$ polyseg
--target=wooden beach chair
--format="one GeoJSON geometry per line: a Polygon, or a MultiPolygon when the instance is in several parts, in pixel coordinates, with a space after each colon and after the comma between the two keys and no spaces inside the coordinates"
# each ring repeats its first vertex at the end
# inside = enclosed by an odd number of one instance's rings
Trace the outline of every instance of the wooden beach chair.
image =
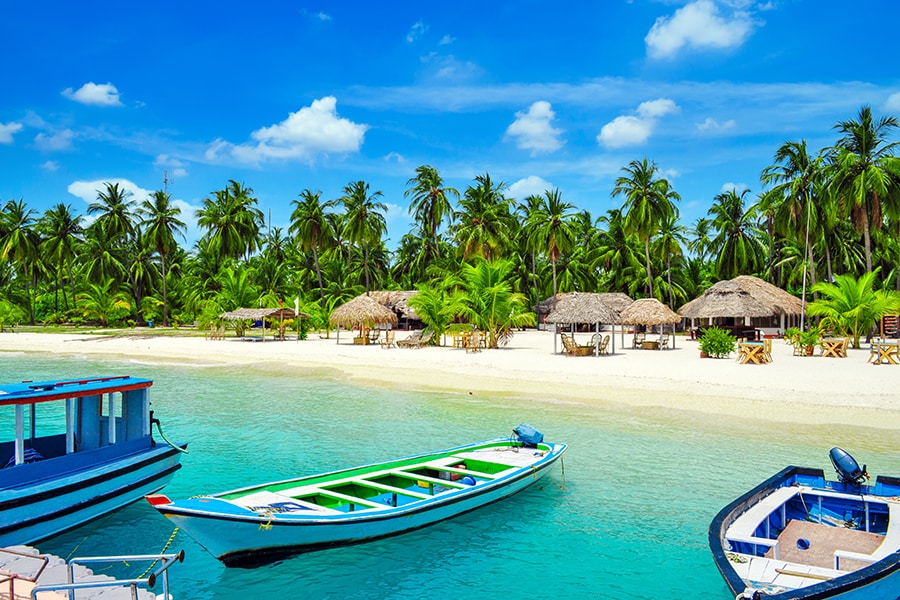
{"type": "Polygon", "coordinates": [[[645,340],[645,334],[636,332],[633,337],[632,346],[634,348],[641,348],[643,343],[645,340]]]}
{"type": "Polygon", "coordinates": [[[482,335],[480,331],[476,329],[468,337],[466,345],[466,352],[476,353],[481,351],[482,335]]]}
{"type": "Polygon", "coordinates": [[[395,334],[394,330],[386,330],[385,335],[381,342],[381,348],[386,349],[396,347],[395,340],[394,342],[395,334]]]}

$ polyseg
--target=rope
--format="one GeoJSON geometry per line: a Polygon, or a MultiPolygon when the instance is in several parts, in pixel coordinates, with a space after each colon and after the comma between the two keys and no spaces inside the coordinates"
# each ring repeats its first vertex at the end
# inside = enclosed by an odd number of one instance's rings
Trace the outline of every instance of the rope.
{"type": "Polygon", "coordinates": [[[163,440],[176,450],[185,454],[189,453],[187,449],[179,446],[170,441],[165,435],[161,427],[160,421],[156,419],[152,420],[156,425],[159,433],[163,440]]]}
{"type": "MultiPolygon", "coordinates": [[[[159,554],[164,555],[172,543],[175,537],[179,530],[179,527],[175,527],[171,535],[162,550],[159,554]]],[[[137,579],[144,579],[147,574],[150,573],[159,560],[160,559],[155,559],[150,565],[137,579]]]]}
{"type": "Polygon", "coordinates": [[[565,469],[564,457],[560,457],[561,469],[561,479],[562,477],[561,489],[566,490],[565,469]]]}

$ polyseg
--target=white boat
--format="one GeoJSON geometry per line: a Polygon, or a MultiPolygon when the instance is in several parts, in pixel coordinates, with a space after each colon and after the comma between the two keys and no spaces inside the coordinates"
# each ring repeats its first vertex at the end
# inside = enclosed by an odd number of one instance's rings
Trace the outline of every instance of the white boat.
{"type": "Polygon", "coordinates": [[[248,487],[213,495],[173,501],[162,495],[147,497],[154,507],[226,565],[251,566],[265,563],[284,556],[392,536],[442,521],[512,495],[540,480],[564,453],[566,444],[542,442],[542,434],[527,426],[519,426],[515,436],[364,466],[248,487]]]}
{"type": "Polygon", "coordinates": [[[0,385],[0,422],[8,435],[0,445],[0,522],[0,547],[37,542],[101,516],[161,489],[180,467],[180,455],[185,448],[155,441],[151,435],[152,416],[148,392],[152,380],[122,376],[9,384],[0,385]]]}
{"type": "Polygon", "coordinates": [[[878,476],[873,485],[869,485],[865,465],[861,469],[851,455],[839,448],[833,448],[830,453],[839,481],[826,481],[823,470],[792,466],[771,477],[724,508],[712,521],[709,532],[709,543],[716,565],[737,600],[810,600],[829,599],[852,600],[896,600],[900,595],[900,478],[878,476]]]}

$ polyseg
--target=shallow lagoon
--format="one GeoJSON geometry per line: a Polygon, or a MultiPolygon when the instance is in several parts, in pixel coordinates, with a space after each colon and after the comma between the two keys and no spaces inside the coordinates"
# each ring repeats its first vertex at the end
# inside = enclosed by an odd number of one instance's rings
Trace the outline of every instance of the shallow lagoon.
{"type": "MultiPolygon", "coordinates": [[[[126,374],[155,379],[150,398],[168,438],[190,443],[182,468],[164,492],[173,497],[191,496],[453,446],[508,434],[517,423],[528,422],[544,432],[547,439],[570,444],[563,465],[539,484],[510,499],[432,527],[387,540],[303,555],[255,570],[226,569],[183,533],[176,534],[171,549],[185,549],[186,562],[173,568],[172,582],[175,599],[315,598],[442,598],[532,596],[551,598],[602,597],[646,600],[668,597],[731,598],[706,550],[707,524],[723,504],[789,463],[828,468],[828,448],[842,444],[874,473],[900,473],[895,434],[840,426],[820,427],[805,432],[781,431],[768,422],[742,423],[668,410],[617,411],[548,399],[540,401],[461,394],[421,394],[355,386],[272,364],[257,369],[223,366],[196,367],[0,354],[0,380],[11,381],[126,374]]],[[[38,544],[40,550],[63,556],[160,552],[174,528],[142,501],[103,519],[38,544]]]]}

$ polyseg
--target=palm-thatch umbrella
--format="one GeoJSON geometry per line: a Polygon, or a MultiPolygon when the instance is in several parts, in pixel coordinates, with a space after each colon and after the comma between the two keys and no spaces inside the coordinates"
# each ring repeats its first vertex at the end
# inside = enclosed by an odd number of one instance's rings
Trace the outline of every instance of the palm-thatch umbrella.
{"type": "MultiPolygon", "coordinates": [[[[614,337],[615,324],[620,322],[618,313],[604,302],[601,294],[591,293],[575,293],[558,298],[554,310],[547,315],[546,321],[551,323],[572,325],[584,323],[594,323],[599,334],[599,323],[613,324],[613,344],[611,352],[615,354],[614,337]]],[[[554,336],[554,353],[556,353],[556,336],[554,336]]]]}
{"type": "Polygon", "coordinates": [[[620,319],[622,323],[635,324],[649,326],[660,326],[666,324],[672,324],[673,342],[674,349],[674,324],[681,322],[681,317],[660,301],[654,298],[637,299],[620,313],[620,319]]]}
{"type": "MultiPolygon", "coordinates": [[[[364,295],[353,299],[338,307],[331,313],[329,320],[332,325],[345,327],[349,329],[358,326],[362,332],[364,328],[384,324],[397,324],[398,320],[395,313],[370,297],[364,295]]],[[[339,343],[339,328],[337,338],[339,343]]]]}
{"type": "Polygon", "coordinates": [[[775,314],[781,318],[781,327],[786,328],[785,318],[794,318],[799,319],[803,313],[803,304],[801,299],[774,285],[754,276],[742,275],[731,280],[737,284],[757,300],[772,310],[775,314]]]}
{"type": "Polygon", "coordinates": [[[421,319],[414,310],[408,303],[409,299],[418,294],[418,291],[398,291],[394,290],[384,291],[373,291],[368,292],[368,296],[395,312],[399,317],[409,321],[421,321],[421,319]]]}

